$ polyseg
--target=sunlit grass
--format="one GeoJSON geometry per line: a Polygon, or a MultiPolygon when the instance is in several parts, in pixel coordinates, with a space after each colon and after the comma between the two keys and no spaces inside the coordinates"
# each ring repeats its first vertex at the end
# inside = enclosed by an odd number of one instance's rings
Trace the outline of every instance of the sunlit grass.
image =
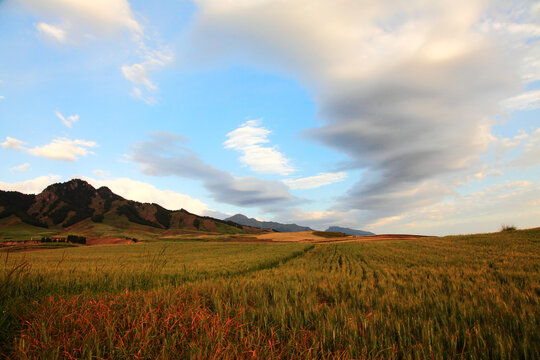
{"type": "Polygon", "coordinates": [[[9,326],[10,334],[4,334],[5,347],[13,357],[26,358],[201,358],[378,358],[435,359],[540,358],[540,307],[540,230],[530,230],[481,235],[381,242],[350,243],[307,247],[301,244],[257,244],[157,242],[149,244],[74,248],[12,255],[3,265],[4,287],[1,291],[10,295],[2,300],[8,310],[2,321],[9,326]]]}

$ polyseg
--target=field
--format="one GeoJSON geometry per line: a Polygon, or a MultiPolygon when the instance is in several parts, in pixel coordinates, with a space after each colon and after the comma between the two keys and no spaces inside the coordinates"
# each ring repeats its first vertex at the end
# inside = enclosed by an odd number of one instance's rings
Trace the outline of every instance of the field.
{"type": "Polygon", "coordinates": [[[126,245],[78,246],[67,248],[12,253],[0,251],[0,352],[5,358],[164,359],[170,358],[329,359],[462,359],[540,359],[540,229],[480,235],[335,243],[283,242],[228,242],[175,239],[126,245]]]}

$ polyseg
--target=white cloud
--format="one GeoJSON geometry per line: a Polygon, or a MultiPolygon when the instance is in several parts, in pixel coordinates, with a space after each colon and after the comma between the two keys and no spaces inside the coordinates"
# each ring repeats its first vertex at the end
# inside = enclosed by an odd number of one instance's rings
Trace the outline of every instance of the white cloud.
{"type": "Polygon", "coordinates": [[[297,179],[287,179],[282,181],[292,189],[311,189],[316,188],[337,182],[341,181],[347,178],[347,174],[344,172],[338,172],[334,173],[320,173],[314,176],[297,179]]]}
{"type": "Polygon", "coordinates": [[[5,141],[0,145],[4,148],[14,150],[24,150],[24,149],[23,145],[26,144],[26,143],[20,140],[14,138],[8,137],[6,137],[6,141],[5,141]]]}
{"type": "Polygon", "coordinates": [[[141,63],[140,64],[126,65],[122,66],[121,69],[123,74],[126,79],[135,84],[140,84],[145,85],[147,89],[152,90],[156,90],[157,86],[150,81],[148,77],[148,71],[145,65],[141,63]]]}
{"type": "Polygon", "coordinates": [[[97,142],[81,140],[79,139],[73,140],[65,138],[54,139],[51,143],[40,147],[39,146],[26,150],[31,154],[35,156],[47,158],[55,160],[70,161],[76,161],[81,156],[85,157],[93,152],[88,150],[88,148],[97,147],[97,142]]]}
{"type": "Polygon", "coordinates": [[[29,163],[25,163],[20,165],[10,168],[11,173],[12,172],[23,172],[28,171],[31,169],[31,165],[29,163]]]}
{"type": "Polygon", "coordinates": [[[50,143],[43,146],[37,146],[33,148],[27,148],[22,145],[27,144],[20,140],[9,137],[6,137],[6,141],[0,144],[2,147],[8,149],[29,152],[28,153],[35,156],[47,158],[55,160],[72,161],[78,160],[79,155],[84,157],[93,153],[87,149],[98,146],[96,142],[77,139],[73,140],[65,138],[59,138],[55,139],[50,143]]]}
{"type": "Polygon", "coordinates": [[[107,171],[99,169],[97,169],[93,171],[93,175],[94,174],[103,179],[109,177],[110,175],[111,174],[107,171]]]}
{"type": "Polygon", "coordinates": [[[134,85],[132,89],[131,96],[144,101],[149,104],[155,103],[155,99],[152,97],[145,94],[140,86],[144,86],[147,91],[154,92],[158,90],[158,86],[149,79],[149,71],[154,71],[169,64],[173,61],[173,57],[170,51],[146,50],[143,43],[142,45],[145,53],[145,62],[137,63],[130,65],[123,65],[121,68],[122,73],[126,79],[134,85]]]}
{"type": "Polygon", "coordinates": [[[43,22],[36,24],[36,29],[37,29],[39,33],[43,35],[50,40],[57,41],[61,43],[67,42],[66,41],[66,35],[65,31],[61,28],[60,27],[49,24],[43,22]]]}
{"type": "Polygon", "coordinates": [[[224,142],[225,148],[237,150],[243,154],[239,160],[245,164],[252,170],[259,173],[274,173],[286,175],[294,171],[294,169],[290,164],[290,160],[285,157],[281,152],[279,152],[277,146],[267,147],[260,145],[270,142],[267,138],[271,131],[261,126],[262,120],[249,120],[236,129],[227,134],[228,140],[224,142]]]}
{"type": "Polygon", "coordinates": [[[205,214],[210,210],[207,204],[199,200],[183,194],[170,190],[161,190],[148,183],[126,178],[119,178],[102,180],[98,180],[86,177],[82,178],[87,181],[93,186],[97,188],[105,186],[115,193],[127,199],[141,202],[156,203],[170,210],[178,210],[182,208],[196,214],[205,214]]]}
{"type": "Polygon", "coordinates": [[[510,98],[504,101],[504,106],[510,110],[532,110],[540,108],[540,90],[532,90],[510,98]]]}
{"type": "Polygon", "coordinates": [[[143,33],[143,28],[135,18],[131,10],[128,0],[94,0],[90,1],[68,0],[18,0],[33,12],[46,18],[59,21],[59,25],[51,25],[45,22],[41,22],[36,26],[39,32],[51,38],[60,42],[65,42],[69,39],[76,41],[83,38],[94,37],[98,36],[106,38],[119,33],[123,31],[127,31],[135,36],[139,36],[143,33]]]}
{"type": "Polygon", "coordinates": [[[6,99],[5,98],[5,96],[0,95],[0,100],[6,99]]]}
{"type": "Polygon", "coordinates": [[[79,117],[79,115],[77,114],[68,116],[67,120],[59,111],[55,111],[56,116],[59,118],[66,127],[71,128],[73,123],[78,121],[79,117]]]}
{"type": "Polygon", "coordinates": [[[49,175],[45,176],[41,176],[33,179],[20,182],[10,183],[4,182],[0,182],[0,189],[7,191],[16,191],[28,194],[37,194],[39,193],[48,186],[53,183],[59,182],[62,178],[58,175],[49,175]]]}
{"type": "Polygon", "coordinates": [[[516,167],[522,167],[526,168],[534,166],[540,165],[540,128],[537,128],[534,132],[525,138],[524,150],[521,156],[511,161],[509,165],[516,167]]]}

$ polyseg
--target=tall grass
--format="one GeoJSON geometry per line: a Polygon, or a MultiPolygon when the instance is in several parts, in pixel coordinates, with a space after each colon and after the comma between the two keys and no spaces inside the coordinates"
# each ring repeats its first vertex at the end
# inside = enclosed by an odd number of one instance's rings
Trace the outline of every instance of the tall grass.
{"type": "Polygon", "coordinates": [[[485,358],[540,359],[540,307],[540,230],[529,230],[483,235],[380,242],[349,243],[311,247],[295,244],[160,243],[144,245],[57,250],[13,255],[4,264],[3,275],[12,274],[4,287],[12,299],[24,300],[22,305],[12,305],[10,312],[17,322],[10,337],[4,337],[5,355],[17,358],[236,358],[317,358],[370,359],[387,358],[420,359],[485,358]],[[15,266],[24,262],[28,264],[16,275],[15,266]],[[99,273],[88,270],[90,265],[101,266],[99,273]],[[146,278],[147,282],[132,286],[137,278],[146,278]]]}

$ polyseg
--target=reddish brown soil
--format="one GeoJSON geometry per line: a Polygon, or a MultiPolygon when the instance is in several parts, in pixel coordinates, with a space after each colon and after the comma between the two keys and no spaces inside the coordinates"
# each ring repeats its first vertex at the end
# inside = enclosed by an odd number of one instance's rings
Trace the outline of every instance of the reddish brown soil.
{"type": "Polygon", "coordinates": [[[132,240],[131,240],[123,238],[115,238],[109,237],[111,238],[91,238],[87,239],[86,244],[89,245],[97,245],[116,244],[129,244],[136,243],[132,240]]]}

